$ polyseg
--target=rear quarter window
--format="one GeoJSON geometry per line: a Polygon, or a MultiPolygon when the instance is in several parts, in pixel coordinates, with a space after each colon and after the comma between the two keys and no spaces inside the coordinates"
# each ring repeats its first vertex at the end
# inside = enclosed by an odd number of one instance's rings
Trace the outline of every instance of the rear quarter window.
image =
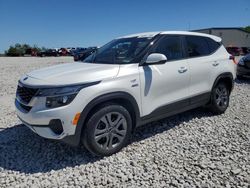
{"type": "Polygon", "coordinates": [[[187,53],[188,57],[196,57],[208,55],[210,54],[210,49],[208,43],[204,37],[196,36],[186,36],[186,43],[187,53]]]}
{"type": "Polygon", "coordinates": [[[205,38],[208,44],[209,49],[210,53],[214,53],[221,45],[221,43],[217,42],[210,38],[206,38],[208,37],[205,38]]]}

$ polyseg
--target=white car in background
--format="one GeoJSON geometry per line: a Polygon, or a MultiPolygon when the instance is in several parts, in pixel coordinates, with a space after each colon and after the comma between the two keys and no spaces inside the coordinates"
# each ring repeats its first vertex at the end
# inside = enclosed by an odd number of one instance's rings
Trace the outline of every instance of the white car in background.
{"type": "Polygon", "coordinates": [[[235,76],[235,66],[233,59],[223,46],[219,37],[200,33],[175,31],[167,31],[136,34],[117,38],[100,48],[82,62],[63,64],[37,70],[25,75],[19,80],[15,103],[18,116],[26,126],[39,135],[46,138],[63,141],[72,145],[83,143],[88,150],[96,155],[110,155],[117,152],[127,144],[134,129],[140,125],[179,113],[184,111],[202,106],[209,106],[212,111],[217,114],[224,113],[229,104],[230,94],[233,88],[235,76]]]}

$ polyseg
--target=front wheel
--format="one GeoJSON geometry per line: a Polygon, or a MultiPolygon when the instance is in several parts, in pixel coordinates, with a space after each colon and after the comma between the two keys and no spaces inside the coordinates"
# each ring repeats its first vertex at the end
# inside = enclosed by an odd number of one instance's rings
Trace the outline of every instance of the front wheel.
{"type": "Polygon", "coordinates": [[[211,96],[211,100],[210,107],[211,111],[215,113],[216,114],[221,114],[225,112],[228,107],[229,103],[229,100],[230,92],[227,86],[224,82],[220,82],[213,88],[211,96]]]}
{"type": "Polygon", "coordinates": [[[100,107],[92,114],[84,128],[83,132],[83,136],[82,140],[84,145],[89,151],[95,155],[100,156],[108,156],[113,154],[117,152],[127,145],[131,134],[132,126],[132,122],[131,117],[127,109],[120,105],[114,104],[107,104],[100,107]]]}

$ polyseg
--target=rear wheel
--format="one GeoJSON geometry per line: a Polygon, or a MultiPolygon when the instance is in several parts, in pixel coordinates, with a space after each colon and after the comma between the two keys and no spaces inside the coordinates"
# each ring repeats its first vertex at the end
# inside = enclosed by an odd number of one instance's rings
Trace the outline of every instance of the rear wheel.
{"type": "Polygon", "coordinates": [[[229,104],[229,100],[230,92],[227,86],[224,82],[220,82],[213,88],[211,96],[211,100],[210,107],[211,111],[215,113],[216,114],[220,114],[225,112],[229,104]]]}
{"type": "Polygon", "coordinates": [[[92,153],[99,156],[108,156],[113,154],[117,152],[125,146],[126,146],[129,140],[131,134],[132,126],[132,122],[131,117],[127,109],[120,105],[114,104],[105,104],[96,110],[89,119],[83,131],[83,143],[86,148],[92,153]]]}

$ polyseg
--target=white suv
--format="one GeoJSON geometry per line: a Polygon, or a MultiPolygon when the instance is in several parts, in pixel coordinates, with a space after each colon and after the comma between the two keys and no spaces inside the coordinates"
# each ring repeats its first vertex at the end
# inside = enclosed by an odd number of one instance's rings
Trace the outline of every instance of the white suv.
{"type": "Polygon", "coordinates": [[[156,32],[131,35],[118,38],[100,48],[82,62],[63,64],[37,70],[25,75],[19,80],[15,103],[18,116],[25,125],[40,136],[51,139],[60,140],[75,146],[83,143],[88,150],[97,155],[110,155],[118,151],[128,143],[130,135],[137,126],[191,109],[202,106],[209,106],[212,111],[218,114],[224,112],[228,107],[230,93],[233,87],[236,67],[232,58],[221,43],[221,39],[215,36],[192,32],[168,32],[156,32]]]}

